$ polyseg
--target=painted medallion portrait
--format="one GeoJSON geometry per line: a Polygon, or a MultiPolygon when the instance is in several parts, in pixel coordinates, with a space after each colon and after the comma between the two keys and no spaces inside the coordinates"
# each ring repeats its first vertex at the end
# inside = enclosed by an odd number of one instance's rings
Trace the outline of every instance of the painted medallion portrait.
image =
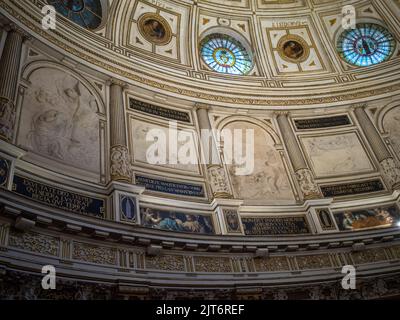
{"type": "Polygon", "coordinates": [[[159,45],[164,45],[170,42],[172,37],[172,33],[170,28],[167,22],[164,18],[157,14],[150,13],[142,15],[139,19],[139,30],[145,39],[152,43],[159,45]]]}
{"type": "Polygon", "coordinates": [[[309,56],[309,48],[307,44],[301,37],[293,35],[289,35],[284,37],[280,40],[278,45],[279,53],[282,58],[291,62],[302,62],[306,60],[309,56]]]}

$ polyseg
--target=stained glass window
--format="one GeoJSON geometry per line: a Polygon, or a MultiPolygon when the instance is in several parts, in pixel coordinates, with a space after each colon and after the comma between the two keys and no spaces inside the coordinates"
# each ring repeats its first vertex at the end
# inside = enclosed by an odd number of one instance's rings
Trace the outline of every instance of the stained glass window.
{"type": "Polygon", "coordinates": [[[61,14],[72,21],[85,28],[90,29],[94,29],[98,28],[101,24],[102,20],[102,6],[100,0],[48,0],[49,4],[54,6],[57,12],[61,14]]]}
{"type": "Polygon", "coordinates": [[[250,72],[253,66],[252,59],[249,53],[241,43],[233,37],[223,34],[212,34],[202,39],[200,46],[200,50],[202,58],[207,65],[212,69],[220,73],[244,75],[250,72]]]}
{"type": "Polygon", "coordinates": [[[339,53],[344,60],[353,65],[363,67],[377,64],[389,59],[394,50],[395,44],[395,40],[388,30],[381,26],[369,23],[364,23],[362,24],[357,24],[356,29],[350,29],[343,32],[339,38],[337,48],[339,53]]]}

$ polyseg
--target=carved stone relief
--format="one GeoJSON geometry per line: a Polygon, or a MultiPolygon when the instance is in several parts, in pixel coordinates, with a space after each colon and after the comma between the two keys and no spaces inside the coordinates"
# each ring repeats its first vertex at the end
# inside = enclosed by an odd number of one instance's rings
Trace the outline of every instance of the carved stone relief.
{"type": "Polygon", "coordinates": [[[395,152],[395,153],[398,157],[400,160],[400,107],[396,107],[387,112],[383,120],[383,125],[384,129],[389,135],[389,139],[392,146],[395,152]]]}
{"type": "MultiPolygon", "coordinates": [[[[243,130],[252,129],[254,130],[254,171],[248,175],[236,175],[236,165],[230,165],[228,166],[234,188],[238,197],[245,200],[289,200],[293,199],[293,195],[285,168],[279,153],[274,146],[274,142],[270,135],[263,129],[251,123],[241,121],[232,123],[223,128],[232,130],[237,129],[243,130]]],[[[242,143],[243,155],[245,150],[246,141],[242,143]]],[[[243,139],[245,139],[245,130],[243,133],[243,139]]]]}
{"type": "Polygon", "coordinates": [[[15,121],[15,108],[14,104],[10,100],[0,97],[0,137],[2,137],[6,139],[4,140],[11,141],[13,137],[13,136],[15,121]]]}
{"type": "Polygon", "coordinates": [[[99,172],[100,166],[100,141],[98,107],[96,99],[80,80],[69,74],[60,70],[52,68],[41,68],[34,71],[29,78],[31,85],[28,89],[22,105],[22,111],[19,127],[18,144],[37,154],[50,158],[56,161],[92,172],[99,172]]]}
{"type": "Polygon", "coordinates": [[[344,133],[335,135],[301,138],[312,167],[315,173],[318,177],[357,173],[369,171],[373,170],[373,167],[364,149],[355,133],[344,133]]]}
{"type": "Polygon", "coordinates": [[[131,144],[135,163],[141,163],[147,165],[156,165],[154,166],[186,171],[194,173],[199,173],[199,166],[195,163],[199,163],[196,152],[197,148],[194,136],[194,132],[187,130],[181,130],[172,127],[170,130],[166,127],[134,119],[132,119],[130,124],[132,131],[131,144]],[[185,159],[190,159],[189,163],[183,163],[182,158],[183,151],[185,151],[185,159]],[[158,164],[151,163],[150,158],[156,158],[160,160],[158,164]],[[176,148],[170,143],[170,138],[174,139],[172,142],[177,144],[176,148]],[[161,140],[165,137],[165,141],[161,140]]]}

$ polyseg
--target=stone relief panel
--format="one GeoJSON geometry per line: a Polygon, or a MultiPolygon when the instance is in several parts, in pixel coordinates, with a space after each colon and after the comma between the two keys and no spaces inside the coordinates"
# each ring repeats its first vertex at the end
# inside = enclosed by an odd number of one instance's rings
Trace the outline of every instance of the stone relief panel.
{"type": "Polygon", "coordinates": [[[383,127],[385,131],[386,132],[387,132],[389,136],[389,140],[394,150],[394,152],[397,156],[399,160],[400,158],[400,107],[395,107],[387,112],[383,120],[383,127]]]}
{"type": "Polygon", "coordinates": [[[258,258],[254,259],[255,268],[257,272],[281,271],[291,270],[290,269],[290,267],[288,259],[286,256],[271,256],[273,257],[263,258],[258,258]]]}
{"type": "Polygon", "coordinates": [[[183,256],[177,255],[163,255],[161,256],[146,256],[146,269],[162,270],[169,271],[185,271],[185,264],[183,256]]]}
{"type": "Polygon", "coordinates": [[[369,158],[356,133],[352,132],[332,135],[308,137],[302,137],[301,141],[304,147],[304,150],[314,172],[317,177],[337,176],[341,175],[354,174],[372,171],[374,168],[369,158]]]}
{"type": "MultiPolygon", "coordinates": [[[[200,169],[198,165],[192,163],[199,163],[197,151],[198,149],[194,131],[190,130],[176,129],[169,130],[169,128],[159,125],[135,119],[131,119],[130,124],[130,128],[131,132],[130,136],[131,144],[131,150],[133,150],[133,157],[135,164],[142,164],[148,166],[153,166],[184,171],[191,173],[198,174],[200,173],[200,169]],[[183,163],[180,153],[186,149],[187,153],[186,154],[194,157],[194,161],[187,164],[183,163]],[[156,164],[152,164],[149,160],[151,155],[160,156],[160,163],[156,164]],[[171,132],[175,138],[179,135],[179,139],[176,148],[170,142],[171,132]],[[160,139],[160,137],[165,137],[166,146],[160,139]],[[153,148],[157,142],[159,142],[157,150],[153,148]],[[161,154],[165,154],[165,158],[161,159],[161,154]]],[[[174,139],[174,144],[177,139],[174,139]]]]}
{"type": "Polygon", "coordinates": [[[233,271],[232,268],[231,258],[208,256],[195,256],[193,257],[194,261],[195,271],[198,272],[207,272],[224,273],[228,273],[233,271]]]}
{"type": "Polygon", "coordinates": [[[59,256],[59,239],[49,236],[32,232],[21,232],[14,229],[11,229],[9,237],[9,246],[20,249],[34,252],[46,255],[55,256],[59,256]]]}
{"type": "Polygon", "coordinates": [[[90,263],[101,264],[115,265],[117,261],[117,252],[115,248],[98,246],[86,243],[78,242],[74,242],[73,244],[72,259],[90,263]]]}
{"type": "MultiPolygon", "coordinates": [[[[224,129],[228,129],[232,130],[239,129],[243,132],[247,129],[254,129],[254,170],[252,174],[248,175],[236,175],[236,165],[228,165],[228,169],[230,174],[234,190],[239,198],[245,200],[290,200],[294,199],[293,193],[290,184],[281,156],[275,148],[273,139],[265,130],[258,126],[248,122],[241,121],[237,121],[227,125],[224,129]]],[[[245,139],[246,135],[243,133],[243,153],[245,146],[245,139]]]]}
{"type": "Polygon", "coordinates": [[[27,91],[22,103],[18,137],[18,145],[40,155],[64,164],[95,173],[100,173],[100,117],[98,111],[98,103],[95,97],[81,81],[70,74],[61,70],[49,67],[44,67],[34,70],[29,78],[31,84],[27,91]]]}

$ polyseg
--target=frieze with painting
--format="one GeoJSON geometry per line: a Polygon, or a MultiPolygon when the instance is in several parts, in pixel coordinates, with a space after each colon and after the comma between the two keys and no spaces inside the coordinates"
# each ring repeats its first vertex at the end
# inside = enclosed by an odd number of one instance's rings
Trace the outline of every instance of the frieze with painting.
{"type": "Polygon", "coordinates": [[[141,220],[143,226],[150,228],[179,232],[195,233],[204,234],[214,234],[214,228],[211,216],[198,215],[194,214],[187,214],[179,212],[162,210],[149,208],[140,208],[141,220]]]}
{"type": "Polygon", "coordinates": [[[367,228],[382,227],[384,226],[389,227],[394,225],[400,222],[400,213],[399,208],[395,205],[391,205],[393,206],[379,207],[370,209],[350,210],[335,213],[334,215],[338,226],[341,231],[354,230],[366,229],[367,228]]]}

